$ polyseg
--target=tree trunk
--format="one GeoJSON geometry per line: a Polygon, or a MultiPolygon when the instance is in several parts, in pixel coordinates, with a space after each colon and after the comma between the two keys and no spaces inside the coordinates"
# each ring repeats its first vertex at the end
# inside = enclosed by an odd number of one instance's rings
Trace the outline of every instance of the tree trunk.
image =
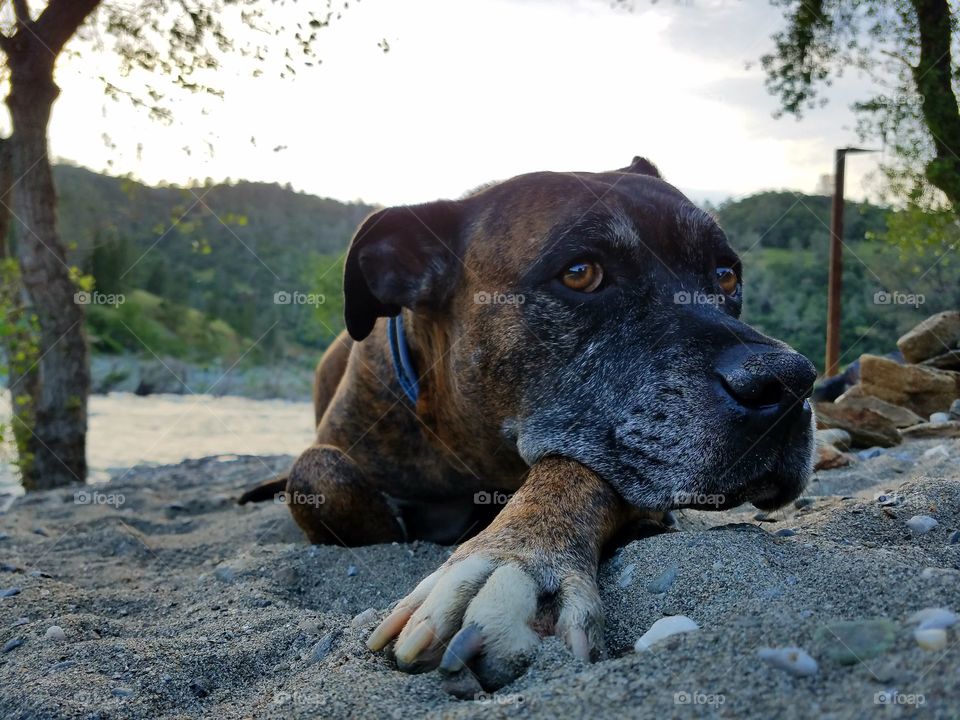
{"type": "Polygon", "coordinates": [[[13,121],[12,148],[13,168],[16,185],[14,192],[14,221],[22,281],[32,308],[39,322],[39,394],[36,398],[33,433],[37,444],[28,489],[40,489],[85,482],[87,470],[85,444],[87,421],[87,399],[90,381],[83,308],[74,299],[75,289],[57,227],[55,190],[48,156],[47,131],[52,105],[59,91],[53,80],[54,55],[37,38],[18,32],[16,52],[8,53],[11,89],[7,102],[13,121]]]}
{"type": "Polygon", "coordinates": [[[0,312],[4,312],[8,333],[3,338],[3,348],[5,352],[8,386],[12,408],[12,427],[14,440],[18,455],[18,466],[24,486],[29,487],[36,484],[33,462],[38,444],[32,429],[35,423],[34,403],[39,393],[39,375],[36,360],[36,334],[31,322],[31,315],[25,311],[24,294],[17,264],[10,251],[9,242],[13,180],[11,144],[7,139],[0,142],[0,312]]]}

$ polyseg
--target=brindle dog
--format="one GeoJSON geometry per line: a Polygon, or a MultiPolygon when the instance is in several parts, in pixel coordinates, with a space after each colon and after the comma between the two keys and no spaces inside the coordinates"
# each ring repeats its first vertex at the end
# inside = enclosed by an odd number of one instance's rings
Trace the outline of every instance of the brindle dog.
{"type": "Polygon", "coordinates": [[[605,173],[532,173],[486,187],[462,199],[380,210],[363,222],[349,248],[344,278],[346,332],[337,339],[318,365],[315,387],[317,442],[298,458],[287,477],[251,491],[244,499],[262,499],[285,488],[292,514],[311,542],[356,545],[422,539],[443,543],[463,542],[447,562],[404,597],[368,639],[370,649],[381,650],[396,638],[393,655],[402,671],[471,669],[488,688],[514,678],[544,634],[557,634],[583,660],[600,651],[602,614],[595,578],[602,549],[616,537],[677,507],[727,508],[748,501],[763,509],[777,508],[799,495],[810,473],[813,437],[809,398],[816,372],[808,359],[739,321],[742,300],[741,263],[716,221],[661,178],[653,164],[637,157],[629,167],[605,173]]]}

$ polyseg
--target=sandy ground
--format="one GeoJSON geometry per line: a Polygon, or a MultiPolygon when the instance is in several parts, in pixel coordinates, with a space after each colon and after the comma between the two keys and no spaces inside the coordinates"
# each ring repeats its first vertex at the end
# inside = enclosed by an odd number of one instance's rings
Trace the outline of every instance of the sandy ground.
{"type": "Polygon", "coordinates": [[[810,486],[811,504],[777,513],[770,522],[754,520],[752,509],[716,514],[686,513],[679,531],[627,545],[601,567],[601,589],[607,616],[607,659],[588,666],[573,660],[555,640],[546,641],[527,674],[495,695],[457,701],[442,690],[437,673],[409,677],[396,671],[387,657],[369,653],[362,642],[376,619],[352,623],[360,612],[375,619],[448,556],[450,549],[422,543],[350,549],[307,546],[281,504],[239,508],[232,501],[240,489],[289,463],[290,457],[209,459],[134,471],[83,496],[63,489],[16,499],[0,523],[0,691],[0,718],[524,717],[953,718],[960,716],[960,647],[957,626],[948,630],[948,647],[939,653],[918,648],[906,618],[918,609],[941,605],[960,611],[960,544],[950,544],[960,526],[960,441],[912,443],[846,470],[823,473],[810,486]],[[889,619],[893,631],[874,656],[844,666],[833,656],[843,649],[830,631],[835,620],[866,620],[889,619]],[[801,645],[820,663],[816,676],[798,678],[758,660],[757,647],[801,645]],[[658,617],[684,613],[702,627],[640,655],[632,644],[658,617]],[[907,528],[906,520],[921,513],[936,518],[940,525],[918,537],[907,528]],[[664,592],[654,593],[647,585],[672,567],[677,579],[664,592]],[[897,489],[903,504],[884,510],[874,495],[897,489]]]}

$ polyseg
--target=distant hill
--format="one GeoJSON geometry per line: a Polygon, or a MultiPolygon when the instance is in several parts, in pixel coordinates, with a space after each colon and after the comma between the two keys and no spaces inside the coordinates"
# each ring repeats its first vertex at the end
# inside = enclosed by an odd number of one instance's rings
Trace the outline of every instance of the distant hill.
{"type": "MultiPolygon", "coordinates": [[[[55,167],[60,206],[60,224],[72,263],[94,276],[98,292],[124,294],[127,301],[122,307],[98,306],[87,315],[94,348],[100,354],[164,355],[188,360],[265,365],[288,363],[310,366],[343,325],[340,291],[342,255],[357,225],[373,207],[315,197],[273,184],[242,182],[193,188],[153,187],[68,166],[55,167]]],[[[822,363],[826,294],[830,198],[787,192],[764,192],[712,208],[745,263],[745,319],[822,363]]],[[[844,363],[864,352],[889,352],[897,336],[923,317],[942,309],[960,306],[960,285],[949,263],[940,263],[927,273],[932,258],[901,257],[899,249],[875,237],[885,233],[888,210],[870,204],[848,203],[845,218],[844,363]],[[875,294],[884,290],[923,294],[924,302],[915,306],[875,302],[875,294]]]]}

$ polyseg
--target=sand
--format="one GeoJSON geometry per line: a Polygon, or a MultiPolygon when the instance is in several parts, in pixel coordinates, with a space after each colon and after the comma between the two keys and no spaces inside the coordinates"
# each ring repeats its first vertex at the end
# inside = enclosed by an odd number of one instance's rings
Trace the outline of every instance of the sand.
{"type": "Polygon", "coordinates": [[[289,457],[221,457],[139,470],[76,497],[73,490],[48,491],[17,499],[0,518],[0,590],[20,589],[0,603],[0,718],[185,718],[644,717],[829,718],[896,717],[957,718],[960,714],[960,648],[957,626],[950,628],[944,652],[919,649],[906,618],[919,609],[936,606],[960,610],[960,544],[949,544],[960,525],[960,441],[917,441],[847,469],[820,473],[809,489],[813,504],[776,513],[772,522],[758,522],[750,508],[724,513],[683,513],[679,531],[628,544],[602,565],[600,580],[607,621],[607,658],[588,666],[572,659],[555,639],[547,640],[526,674],[496,694],[460,701],[445,693],[436,672],[411,677],[397,672],[388,657],[367,652],[363,638],[386,609],[447,557],[451,549],[422,543],[349,549],[307,546],[282,504],[237,507],[232,500],[241,489],[291,462],[289,457]],[[889,619],[891,641],[874,656],[847,666],[832,657],[839,647],[827,629],[835,620],[889,619]],[[632,644],[656,619],[676,613],[691,617],[701,628],[638,655],[632,644]],[[812,677],[795,677],[758,659],[758,647],[802,646],[820,665],[812,677]],[[905,526],[909,517],[924,514],[938,519],[935,529],[918,537],[905,526]],[[672,566],[677,579],[659,594],[646,587],[672,566]],[[897,490],[903,503],[885,510],[874,495],[897,490]],[[773,535],[784,528],[796,531],[787,538],[773,535]]]}

